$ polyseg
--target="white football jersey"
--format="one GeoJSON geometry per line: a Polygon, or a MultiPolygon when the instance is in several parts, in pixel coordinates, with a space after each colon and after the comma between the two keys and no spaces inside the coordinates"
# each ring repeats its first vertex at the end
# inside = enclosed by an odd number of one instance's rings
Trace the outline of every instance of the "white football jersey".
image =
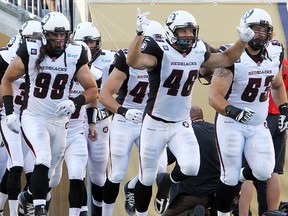
{"type": "MultiPolygon", "coordinates": [[[[111,64],[113,63],[116,52],[111,50],[101,50],[101,54],[92,62],[92,66],[93,65],[97,68],[99,68],[102,72],[103,73],[102,78],[102,83],[100,87],[99,85],[98,87],[101,92],[101,86],[103,86],[105,83],[109,75],[111,64]]],[[[105,108],[99,101],[98,106],[98,108],[102,109],[105,108]]]]}
{"type": "Polygon", "coordinates": [[[88,61],[86,53],[82,55],[82,46],[74,44],[68,44],[62,55],[57,58],[51,58],[46,54],[38,67],[36,67],[36,61],[39,56],[41,44],[41,41],[28,39],[27,38],[26,43],[21,44],[17,52],[20,56],[24,64],[27,68],[26,75],[28,92],[27,93],[26,109],[35,114],[47,117],[57,117],[55,110],[57,109],[57,105],[61,102],[69,99],[69,91],[71,87],[74,76],[78,69],[88,61]],[[20,52],[19,51],[22,45],[22,48],[20,52]],[[24,51],[26,47],[26,54],[24,51]]]}
{"type": "MultiPolygon", "coordinates": [[[[25,82],[25,76],[23,76],[18,79],[14,81],[14,113],[19,115],[20,113],[20,109],[22,105],[24,100],[25,82]]],[[[17,49],[15,48],[10,48],[6,47],[8,48],[2,48],[0,51],[0,55],[3,60],[7,63],[7,68],[14,58],[16,54],[17,49]]],[[[2,110],[1,115],[5,115],[5,111],[3,108],[3,112],[2,110]]],[[[4,74],[4,71],[3,72],[4,74]]]]}
{"type": "Polygon", "coordinates": [[[266,119],[268,113],[268,109],[269,95],[272,82],[279,71],[283,56],[283,48],[282,44],[278,41],[275,40],[270,42],[264,51],[263,56],[263,60],[257,62],[252,59],[247,52],[243,52],[239,60],[232,65],[231,70],[234,75],[231,87],[226,97],[229,102],[234,106],[240,108],[249,108],[255,112],[248,124],[253,125],[258,125],[263,123],[266,119]]]}
{"type": "Polygon", "coordinates": [[[116,101],[124,107],[129,109],[133,109],[144,110],[148,96],[149,87],[148,78],[148,74],[146,70],[139,70],[128,66],[126,62],[127,52],[126,48],[118,51],[115,57],[114,66],[115,67],[126,74],[127,78],[122,85],[119,90],[117,94],[116,101]]]}
{"type": "Polygon", "coordinates": [[[189,119],[189,115],[191,106],[192,95],[194,83],[198,77],[198,71],[201,65],[205,60],[205,54],[207,50],[207,46],[203,41],[199,40],[196,47],[192,49],[190,53],[184,56],[172,47],[169,43],[164,40],[156,39],[156,41],[150,37],[146,37],[142,44],[142,52],[155,55],[157,59],[157,66],[154,70],[149,72],[149,78],[150,90],[146,108],[146,112],[155,117],[160,118],[166,121],[176,122],[189,119]]]}

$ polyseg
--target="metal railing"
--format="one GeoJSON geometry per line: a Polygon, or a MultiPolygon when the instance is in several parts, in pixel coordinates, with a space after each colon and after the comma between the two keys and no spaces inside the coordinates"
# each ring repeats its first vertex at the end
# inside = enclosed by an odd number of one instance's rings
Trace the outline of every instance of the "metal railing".
{"type": "Polygon", "coordinates": [[[61,12],[70,20],[68,21],[72,21],[71,16],[73,5],[73,1],[65,0],[0,0],[3,3],[10,5],[16,9],[20,9],[26,13],[30,17],[35,17],[42,18],[46,14],[51,11],[56,11],[61,12]]]}

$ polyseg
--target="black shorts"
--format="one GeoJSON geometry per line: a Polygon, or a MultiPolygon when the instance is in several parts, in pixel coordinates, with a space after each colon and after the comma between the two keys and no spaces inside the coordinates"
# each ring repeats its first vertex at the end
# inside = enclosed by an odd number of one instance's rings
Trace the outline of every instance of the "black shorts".
{"type": "Polygon", "coordinates": [[[286,144],[286,131],[280,132],[278,127],[279,115],[269,114],[267,118],[267,121],[270,132],[271,132],[274,146],[275,154],[275,164],[274,173],[283,174],[284,171],[283,170],[285,162],[286,144]]]}

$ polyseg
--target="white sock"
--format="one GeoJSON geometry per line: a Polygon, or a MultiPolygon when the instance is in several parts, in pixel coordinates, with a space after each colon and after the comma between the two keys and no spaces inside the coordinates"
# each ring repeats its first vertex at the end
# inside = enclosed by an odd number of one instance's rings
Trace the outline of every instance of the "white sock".
{"type": "Polygon", "coordinates": [[[80,212],[82,212],[85,211],[83,212],[88,211],[88,206],[81,206],[80,212]]]}
{"type": "Polygon", "coordinates": [[[9,195],[0,192],[0,210],[3,210],[4,208],[5,203],[6,203],[8,196],[9,195]]]}
{"type": "Polygon", "coordinates": [[[136,209],[136,216],[147,216],[148,214],[147,210],[146,212],[138,212],[136,209]]]}
{"type": "Polygon", "coordinates": [[[99,202],[95,200],[92,198],[93,204],[98,207],[102,207],[102,202],[99,202]]]}
{"type": "Polygon", "coordinates": [[[18,200],[10,200],[8,201],[9,203],[10,216],[18,216],[18,200]]]}
{"type": "Polygon", "coordinates": [[[226,213],[218,211],[217,212],[217,216],[230,216],[230,212],[226,212],[226,213]]]}
{"type": "Polygon", "coordinates": [[[33,203],[34,207],[40,205],[45,205],[46,207],[46,200],[44,199],[36,199],[32,201],[34,202],[33,203]]]}
{"type": "Polygon", "coordinates": [[[102,204],[102,215],[109,216],[113,216],[113,212],[115,204],[115,203],[110,204],[106,204],[104,201],[102,204]]]}
{"type": "Polygon", "coordinates": [[[79,216],[80,212],[80,208],[69,208],[69,216],[79,216]]]}

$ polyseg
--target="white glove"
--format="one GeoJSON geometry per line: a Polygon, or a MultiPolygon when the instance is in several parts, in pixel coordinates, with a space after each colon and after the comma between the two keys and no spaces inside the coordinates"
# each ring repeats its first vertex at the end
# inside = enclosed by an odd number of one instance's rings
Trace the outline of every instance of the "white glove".
{"type": "Polygon", "coordinates": [[[150,12],[146,12],[142,14],[141,15],[140,10],[141,9],[137,8],[137,20],[136,25],[137,23],[137,29],[136,27],[137,32],[143,32],[144,28],[143,30],[144,25],[148,25],[150,23],[150,19],[149,21],[146,16],[150,14],[150,12]]]}
{"type": "Polygon", "coordinates": [[[11,114],[6,116],[6,124],[9,129],[15,133],[17,133],[18,134],[20,130],[20,125],[19,116],[18,116],[14,113],[11,114]]]}
{"type": "Polygon", "coordinates": [[[137,123],[142,123],[142,120],[143,112],[139,110],[135,109],[128,109],[125,115],[125,118],[128,120],[133,122],[134,123],[139,124],[137,123]]]}
{"type": "Polygon", "coordinates": [[[57,105],[57,109],[56,111],[57,117],[69,116],[69,117],[74,113],[76,108],[75,107],[74,102],[71,100],[66,100],[61,102],[57,105]]]}
{"type": "Polygon", "coordinates": [[[236,117],[235,120],[242,123],[246,123],[251,119],[255,112],[252,110],[248,108],[243,108],[236,117]]]}
{"type": "Polygon", "coordinates": [[[252,38],[253,40],[254,34],[254,32],[250,27],[246,28],[237,27],[238,34],[241,41],[246,43],[250,41],[252,38]]]}

